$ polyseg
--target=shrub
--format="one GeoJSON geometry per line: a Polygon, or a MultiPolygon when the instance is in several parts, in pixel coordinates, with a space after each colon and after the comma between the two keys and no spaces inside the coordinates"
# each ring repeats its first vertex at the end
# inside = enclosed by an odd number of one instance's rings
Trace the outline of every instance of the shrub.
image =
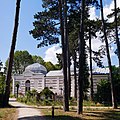
{"type": "Polygon", "coordinates": [[[46,99],[52,99],[54,95],[54,94],[50,89],[49,91],[48,87],[45,87],[40,93],[40,97],[42,97],[46,99]]]}
{"type": "Polygon", "coordinates": [[[3,105],[4,92],[5,86],[5,74],[4,76],[2,72],[0,72],[0,107],[4,106],[3,105]]]}
{"type": "Polygon", "coordinates": [[[110,83],[108,80],[102,80],[98,83],[97,88],[97,93],[95,95],[95,101],[100,102],[98,103],[109,104],[111,103],[111,96],[110,83]]]}
{"type": "Polygon", "coordinates": [[[5,82],[5,75],[2,74],[4,73],[0,73],[0,94],[4,94],[5,82]]]}
{"type": "MultiPolygon", "coordinates": [[[[95,100],[98,102],[106,104],[107,103],[111,104],[111,91],[110,82],[107,80],[101,80],[97,86],[97,93],[95,95],[95,100]]],[[[120,103],[120,91],[119,93],[120,89],[120,72],[119,74],[120,70],[119,72],[119,66],[118,68],[114,66],[112,66],[113,74],[113,83],[115,87],[115,91],[117,103],[120,103]]]]}
{"type": "Polygon", "coordinates": [[[69,104],[72,106],[76,106],[77,104],[77,102],[75,98],[71,98],[69,101],[69,104]]]}

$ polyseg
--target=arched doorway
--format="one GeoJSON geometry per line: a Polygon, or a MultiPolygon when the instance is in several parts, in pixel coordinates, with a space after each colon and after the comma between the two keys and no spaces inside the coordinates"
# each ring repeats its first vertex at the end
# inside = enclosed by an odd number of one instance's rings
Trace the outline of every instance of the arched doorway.
{"type": "Polygon", "coordinates": [[[25,93],[29,91],[30,91],[30,81],[28,79],[25,83],[25,93]]]}

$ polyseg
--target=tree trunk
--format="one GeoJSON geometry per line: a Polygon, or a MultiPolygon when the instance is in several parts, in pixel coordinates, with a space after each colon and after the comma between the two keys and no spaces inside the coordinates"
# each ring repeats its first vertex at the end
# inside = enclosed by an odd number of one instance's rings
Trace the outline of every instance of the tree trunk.
{"type": "Polygon", "coordinates": [[[67,63],[68,59],[67,58],[68,48],[68,44],[67,29],[67,0],[64,0],[64,14],[63,12],[64,16],[64,67],[65,71],[64,76],[65,77],[64,80],[64,92],[65,90],[64,94],[65,98],[65,103],[66,103],[64,107],[64,111],[69,111],[69,103],[68,96],[69,98],[68,93],[69,92],[68,89],[69,91],[68,85],[67,75],[68,76],[67,72],[68,74],[67,70],[68,64],[67,63]]]}
{"type": "Polygon", "coordinates": [[[4,103],[4,107],[8,106],[9,101],[10,89],[10,83],[11,77],[12,67],[13,63],[14,53],[16,42],[18,28],[19,14],[20,8],[20,4],[21,0],[17,0],[16,5],[16,11],[15,18],[14,29],[12,38],[12,42],[10,51],[8,65],[8,69],[6,79],[6,85],[5,92],[4,103]]]}
{"type": "Polygon", "coordinates": [[[77,113],[80,114],[84,113],[83,112],[83,86],[84,74],[84,70],[85,60],[84,59],[85,47],[84,32],[84,22],[85,16],[84,18],[85,12],[85,0],[82,0],[81,7],[81,11],[80,22],[80,26],[79,41],[79,68],[78,83],[78,101],[77,99],[78,103],[78,109],[77,113]]]}
{"type": "Polygon", "coordinates": [[[94,94],[93,87],[93,81],[92,68],[92,56],[91,43],[91,29],[89,25],[89,47],[90,61],[90,83],[91,81],[90,90],[91,88],[90,93],[90,98],[92,102],[93,100],[93,92],[94,94]]]}
{"type": "Polygon", "coordinates": [[[63,91],[64,89],[63,94],[63,110],[65,111],[69,111],[69,106],[68,93],[68,89],[67,74],[67,58],[66,47],[66,43],[64,39],[67,39],[65,38],[64,37],[64,30],[67,30],[65,29],[64,28],[63,20],[62,13],[62,2],[63,1],[59,0],[59,5],[60,19],[60,24],[61,36],[62,48],[63,62],[63,69],[64,83],[64,87],[63,91]]]}
{"type": "Polygon", "coordinates": [[[69,44],[68,35],[68,31],[67,18],[67,0],[64,0],[64,40],[66,44],[66,48],[65,46],[66,50],[67,58],[67,74],[68,88],[68,97],[70,100],[71,94],[71,78],[70,65],[70,57],[69,44]]]}
{"type": "Polygon", "coordinates": [[[67,39],[67,73],[68,87],[68,96],[70,100],[71,94],[71,76],[70,63],[70,56],[69,47],[68,36],[67,39]]]}
{"type": "Polygon", "coordinates": [[[103,7],[102,0],[100,0],[100,2],[101,14],[103,26],[103,30],[105,39],[106,49],[107,56],[109,68],[109,70],[110,74],[109,72],[110,76],[111,88],[112,102],[112,104],[113,108],[117,108],[117,105],[115,91],[115,87],[113,81],[113,77],[112,68],[110,56],[109,47],[107,38],[106,29],[106,25],[104,20],[103,7]]]}
{"type": "Polygon", "coordinates": [[[74,98],[78,99],[77,98],[77,78],[76,67],[77,69],[76,60],[76,51],[74,49],[74,58],[73,56],[74,64],[74,98]]]}
{"type": "Polygon", "coordinates": [[[118,30],[117,17],[117,5],[116,0],[114,0],[114,4],[115,14],[115,33],[116,37],[117,49],[118,56],[119,64],[119,70],[120,68],[120,44],[118,34],[118,30]]]}

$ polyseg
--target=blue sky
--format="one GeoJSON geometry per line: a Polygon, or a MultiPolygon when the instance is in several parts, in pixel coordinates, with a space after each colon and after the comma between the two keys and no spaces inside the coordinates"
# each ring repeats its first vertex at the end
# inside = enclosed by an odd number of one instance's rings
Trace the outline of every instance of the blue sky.
{"type": "MultiPolygon", "coordinates": [[[[38,41],[35,40],[29,33],[29,32],[33,27],[32,22],[33,24],[34,19],[33,15],[39,11],[42,11],[41,2],[43,0],[30,0],[28,3],[28,0],[21,0],[20,19],[19,23],[19,27],[17,39],[16,50],[27,50],[30,54],[34,55],[38,55],[45,59],[46,61],[50,61],[49,60],[54,63],[56,63],[56,57],[55,59],[56,52],[61,52],[59,45],[52,46],[48,47],[40,48],[38,50],[37,45],[38,41]]],[[[5,62],[9,55],[9,52],[11,44],[12,35],[14,24],[14,19],[16,3],[16,0],[1,0],[0,9],[0,47],[0,60],[2,60],[2,62],[5,62]]],[[[112,5],[111,0],[104,0],[105,5],[105,14],[109,13],[112,5]]],[[[113,64],[117,64],[116,58],[114,54],[112,57],[112,62],[113,64]]],[[[92,17],[96,17],[97,16],[95,12],[93,10],[92,12],[92,17]]],[[[96,47],[94,41],[93,46],[93,48],[96,47]]],[[[105,64],[107,64],[106,60],[104,60],[105,62],[105,64]]],[[[120,0],[118,0],[120,6],[120,0]]],[[[98,45],[97,42],[96,45],[98,45]]]]}
{"type": "MultiPolygon", "coordinates": [[[[43,57],[45,52],[46,48],[41,48],[39,49],[35,46],[37,46],[37,41],[33,39],[29,32],[33,27],[32,23],[34,20],[33,15],[37,12],[42,10],[41,4],[41,0],[30,0],[28,3],[28,0],[21,0],[21,4],[20,15],[19,27],[17,39],[16,50],[26,50],[31,54],[36,54],[43,57]]],[[[9,52],[11,43],[12,35],[14,24],[14,20],[16,0],[1,0],[0,9],[0,28],[0,59],[4,62],[5,62],[9,55],[9,52]]]]}

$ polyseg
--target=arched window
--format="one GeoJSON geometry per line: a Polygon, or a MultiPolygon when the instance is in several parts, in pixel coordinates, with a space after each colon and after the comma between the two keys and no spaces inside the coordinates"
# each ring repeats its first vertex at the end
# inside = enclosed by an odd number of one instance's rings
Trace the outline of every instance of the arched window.
{"type": "Polygon", "coordinates": [[[30,91],[30,81],[28,79],[25,83],[25,92],[30,91]]]}

